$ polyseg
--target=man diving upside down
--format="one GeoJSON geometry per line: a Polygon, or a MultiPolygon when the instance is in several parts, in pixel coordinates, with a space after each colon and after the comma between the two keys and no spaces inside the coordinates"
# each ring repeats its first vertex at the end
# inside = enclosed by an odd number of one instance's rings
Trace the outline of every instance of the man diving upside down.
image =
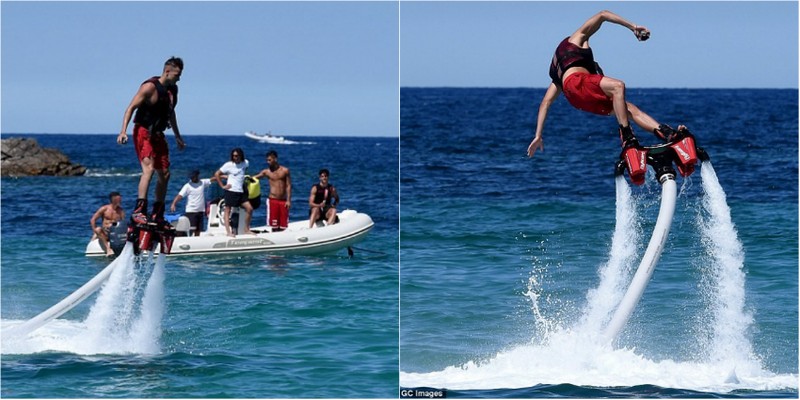
{"type": "Polygon", "coordinates": [[[571,105],[580,110],[600,115],[609,115],[614,114],[619,125],[619,131],[623,149],[640,146],[630,126],[630,118],[643,129],[654,134],[661,139],[668,142],[678,137],[679,133],[688,132],[682,124],[676,132],[668,125],[659,123],[653,118],[625,99],[625,85],[623,81],[603,75],[602,71],[594,59],[592,50],[589,45],[589,38],[598,31],[603,22],[607,21],[626,27],[631,30],[640,42],[649,39],[650,33],[646,27],[636,25],[609,11],[601,11],[589,19],[575,32],[560,43],[551,62],[549,74],[552,80],[539,107],[535,135],[527,150],[528,157],[532,157],[536,150],[544,149],[542,132],[549,108],[562,91],[571,105]]]}

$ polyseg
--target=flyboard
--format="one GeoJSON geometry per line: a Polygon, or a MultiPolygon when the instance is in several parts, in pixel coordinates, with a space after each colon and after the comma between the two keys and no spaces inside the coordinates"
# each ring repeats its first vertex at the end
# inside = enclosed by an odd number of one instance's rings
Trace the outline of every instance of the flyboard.
{"type": "MultiPolygon", "coordinates": [[[[4,333],[7,337],[19,337],[26,336],[50,321],[64,314],[85,300],[100,288],[111,275],[117,266],[123,263],[130,258],[131,254],[139,255],[143,250],[152,252],[157,244],[161,245],[162,252],[166,255],[170,253],[175,235],[175,229],[166,222],[148,222],[141,224],[133,223],[129,224],[127,232],[127,241],[121,254],[99,273],[73,293],[43,312],[19,325],[8,328],[4,333]]],[[[162,217],[157,221],[164,221],[162,217]]]]}
{"type": "Polygon", "coordinates": [[[656,178],[662,187],[662,197],[656,224],[644,255],[628,288],[606,328],[604,336],[607,341],[611,342],[618,336],[641,298],[659,260],[670,230],[675,208],[677,195],[675,165],[682,177],[687,177],[692,174],[698,161],[709,161],[709,156],[703,149],[696,146],[694,137],[687,129],[681,129],[672,141],[660,145],[645,147],[630,147],[623,149],[615,168],[615,175],[620,176],[627,170],[631,181],[638,186],[644,183],[647,165],[651,165],[656,173],[656,178]]]}

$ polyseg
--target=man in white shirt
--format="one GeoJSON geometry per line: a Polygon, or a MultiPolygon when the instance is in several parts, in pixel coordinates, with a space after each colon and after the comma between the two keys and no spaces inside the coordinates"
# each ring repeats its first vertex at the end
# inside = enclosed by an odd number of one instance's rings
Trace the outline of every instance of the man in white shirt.
{"type": "Polygon", "coordinates": [[[204,218],[206,206],[205,201],[205,189],[209,187],[212,180],[216,180],[216,177],[209,179],[199,179],[199,170],[194,170],[189,175],[190,181],[183,186],[179,193],[173,200],[170,208],[171,212],[175,212],[177,203],[186,198],[185,216],[189,219],[191,227],[194,228],[194,236],[199,236],[204,226],[204,218]]]}
{"type": "Polygon", "coordinates": [[[219,170],[215,172],[215,176],[221,188],[225,190],[224,199],[225,203],[224,220],[227,235],[231,237],[235,237],[236,233],[232,231],[230,224],[231,207],[240,207],[244,209],[245,213],[244,234],[254,234],[250,229],[250,225],[253,209],[244,192],[244,183],[246,172],[249,162],[245,157],[242,148],[234,148],[231,153],[230,161],[226,162],[219,170]],[[222,184],[223,175],[227,176],[226,185],[222,184]]]}

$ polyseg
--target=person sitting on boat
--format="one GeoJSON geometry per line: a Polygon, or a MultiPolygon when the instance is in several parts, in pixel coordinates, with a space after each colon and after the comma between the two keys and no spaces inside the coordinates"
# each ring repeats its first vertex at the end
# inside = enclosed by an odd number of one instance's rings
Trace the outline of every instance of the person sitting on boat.
{"type": "Polygon", "coordinates": [[[246,234],[254,234],[250,230],[250,225],[253,209],[244,193],[244,180],[249,162],[245,157],[243,150],[240,148],[236,148],[231,151],[231,159],[222,166],[219,170],[215,172],[215,177],[219,185],[225,190],[224,195],[225,206],[224,215],[224,225],[228,236],[235,237],[235,232],[232,232],[230,225],[230,216],[232,207],[240,207],[244,209],[246,213],[244,232],[246,234]],[[222,175],[227,175],[226,184],[222,184],[222,175]]]}
{"type": "Polygon", "coordinates": [[[122,199],[120,193],[114,191],[109,194],[109,204],[103,205],[95,212],[91,218],[90,223],[93,233],[92,241],[97,236],[102,248],[106,249],[106,256],[111,257],[114,253],[109,242],[109,237],[112,226],[125,218],[125,212],[121,205],[122,199]],[[102,226],[97,226],[96,221],[102,217],[102,226]]]}
{"type": "Polygon", "coordinates": [[[333,225],[336,221],[336,207],[339,202],[339,196],[334,186],[329,183],[329,172],[326,168],[319,171],[319,183],[312,186],[309,199],[309,228],[313,228],[316,221],[323,218],[326,220],[328,225],[333,225]]]}
{"type": "Polygon", "coordinates": [[[266,155],[266,160],[269,167],[261,171],[252,178],[257,179],[266,176],[269,178],[268,213],[267,221],[273,232],[282,231],[288,227],[288,220],[289,210],[291,206],[291,190],[292,188],[289,168],[282,166],[278,163],[278,153],[274,150],[270,150],[266,155]]]}
{"type": "Polygon", "coordinates": [[[203,228],[204,224],[205,207],[206,203],[205,198],[205,189],[209,187],[212,181],[216,181],[217,177],[215,176],[209,179],[199,179],[200,174],[199,170],[193,170],[189,175],[190,181],[185,184],[173,200],[170,207],[170,211],[174,213],[178,202],[185,198],[187,199],[184,215],[189,219],[190,225],[194,230],[194,236],[199,236],[203,228]]]}

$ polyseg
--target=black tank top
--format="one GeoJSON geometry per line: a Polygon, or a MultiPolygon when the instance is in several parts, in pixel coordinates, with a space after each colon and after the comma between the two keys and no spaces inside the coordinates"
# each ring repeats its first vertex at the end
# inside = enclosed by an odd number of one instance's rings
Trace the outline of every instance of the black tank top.
{"type": "Polygon", "coordinates": [[[324,205],[331,205],[332,200],[333,186],[329,184],[325,187],[323,187],[319,184],[315,184],[316,190],[314,199],[314,203],[319,204],[324,201],[324,205]]]}
{"type": "Polygon", "coordinates": [[[142,83],[154,83],[158,94],[158,98],[155,104],[147,104],[146,102],[139,106],[134,117],[134,123],[138,124],[147,128],[151,133],[158,132],[162,132],[169,127],[169,121],[178,100],[178,88],[176,85],[168,87],[163,86],[159,81],[159,77],[153,77],[142,83]]]}
{"type": "Polygon", "coordinates": [[[594,60],[593,53],[591,48],[583,48],[569,42],[569,37],[566,37],[558,46],[551,62],[549,74],[552,80],[560,89],[563,85],[562,78],[564,73],[571,67],[581,67],[586,68],[592,74],[603,74],[599,66],[594,60]]]}

